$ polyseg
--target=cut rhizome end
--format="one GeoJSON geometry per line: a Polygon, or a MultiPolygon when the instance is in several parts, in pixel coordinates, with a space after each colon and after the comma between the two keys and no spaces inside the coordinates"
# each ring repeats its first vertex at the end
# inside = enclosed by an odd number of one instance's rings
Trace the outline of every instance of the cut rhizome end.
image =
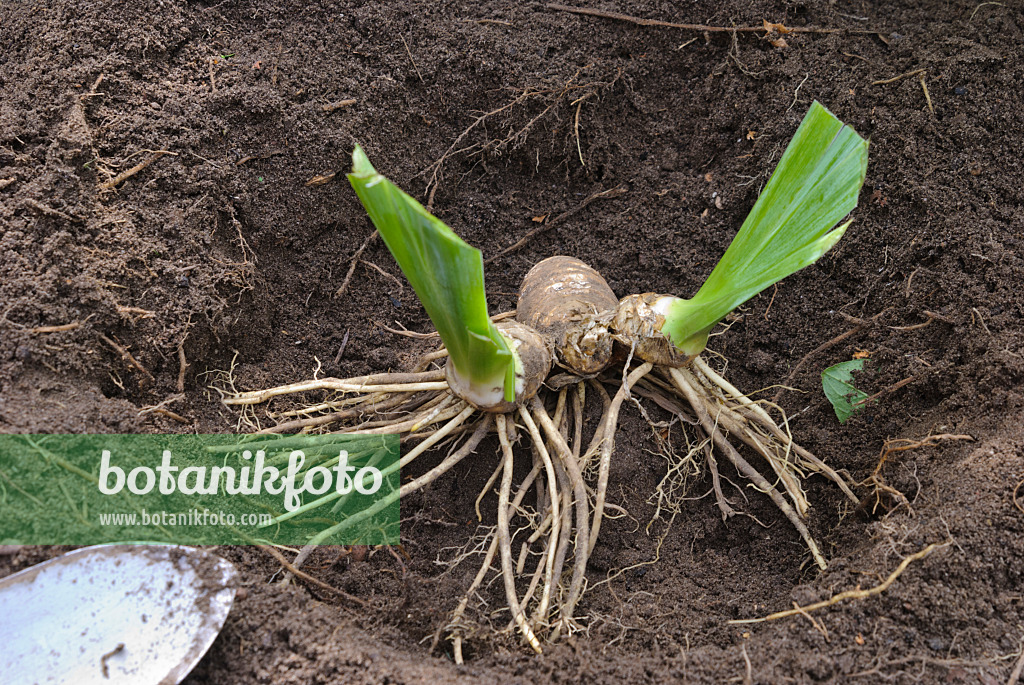
{"type": "Polygon", "coordinates": [[[668,339],[662,332],[666,319],[667,306],[679,298],[651,293],[625,296],[619,303],[610,327],[616,340],[633,352],[634,356],[644,361],[658,365],[673,368],[687,367],[703,349],[707,339],[706,334],[698,340],[690,340],[690,345],[681,348],[668,339]]]}

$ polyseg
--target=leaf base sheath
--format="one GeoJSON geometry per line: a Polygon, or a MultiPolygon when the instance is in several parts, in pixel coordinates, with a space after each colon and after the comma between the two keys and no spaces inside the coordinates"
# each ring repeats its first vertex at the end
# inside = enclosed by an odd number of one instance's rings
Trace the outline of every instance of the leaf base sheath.
{"type": "Polygon", "coordinates": [[[497,374],[494,378],[472,381],[458,373],[450,357],[445,367],[446,379],[453,393],[481,411],[492,413],[510,413],[536,395],[551,369],[552,357],[548,346],[540,334],[531,327],[514,320],[506,320],[495,325],[505,339],[513,355],[515,367],[515,398],[511,401],[505,400],[505,373],[497,374]]]}

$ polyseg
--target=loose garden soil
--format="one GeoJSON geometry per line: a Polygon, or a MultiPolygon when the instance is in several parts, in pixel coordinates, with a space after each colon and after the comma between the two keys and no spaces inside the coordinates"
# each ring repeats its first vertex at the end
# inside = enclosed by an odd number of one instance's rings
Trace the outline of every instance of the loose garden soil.
{"type": "MultiPolygon", "coordinates": [[[[344,177],[354,142],[364,146],[377,168],[422,200],[488,259],[540,227],[531,240],[487,265],[491,311],[511,310],[520,279],[532,264],[554,254],[572,254],[599,269],[618,295],[649,291],[692,295],[731,240],[812,100],[820,101],[871,141],[868,178],[850,231],[824,259],[747,303],[710,347],[734,385],[779,398],[803,444],[860,482],[873,474],[886,440],[969,434],[889,454],[879,474],[907,500],[861,488],[867,506],[849,511],[836,487],[810,480],[811,526],[831,564],[825,573],[813,567],[797,534],[763,496],[748,488],[727,493],[748,514],[723,522],[703,479],[672,523],[652,520],[650,496],[665,470],[648,426],[634,406],[623,410],[609,497],[631,515],[606,523],[588,571],[591,588],[578,609],[587,629],[533,657],[509,632],[500,582],[485,586],[470,616],[478,629],[466,642],[467,665],[455,667],[446,641],[428,649],[475,573],[471,563],[445,566],[478,530],[472,502],[497,462],[495,439],[448,476],[403,502],[403,548],[340,557],[338,548],[320,549],[304,570],[370,603],[367,609],[302,583],[280,587],[280,564],[257,548],[222,548],[243,574],[244,589],[220,638],[186,683],[472,682],[1007,682],[1024,642],[1024,508],[1024,443],[1024,267],[1024,16],[1017,2],[726,0],[596,2],[592,7],[647,19],[728,27],[782,24],[767,35],[682,29],[572,13],[535,2],[239,2],[12,0],[0,8],[0,430],[7,432],[233,432],[240,417],[210,387],[229,379],[241,390],[324,376],[406,369],[429,342],[396,336],[377,324],[430,331],[427,318],[381,241],[369,241],[344,295],[336,294],[372,227],[344,177]],[[877,399],[842,426],[821,392],[820,371],[856,355],[867,358],[857,384],[877,399]],[[933,543],[944,545],[913,563],[883,593],[775,622],[731,624],[881,583],[908,556],[933,543]]],[[[0,547],[0,575],[19,570],[60,550],[0,547]]]]}

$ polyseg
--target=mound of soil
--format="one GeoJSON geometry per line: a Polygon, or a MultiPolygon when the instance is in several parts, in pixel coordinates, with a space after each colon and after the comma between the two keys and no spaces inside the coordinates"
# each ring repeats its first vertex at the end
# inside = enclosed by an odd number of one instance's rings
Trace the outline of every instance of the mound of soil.
{"type": "MultiPolygon", "coordinates": [[[[632,516],[607,523],[590,567],[591,590],[580,605],[588,630],[533,657],[503,627],[501,583],[483,588],[464,668],[450,664],[447,643],[427,649],[474,575],[470,565],[446,566],[476,531],[472,502],[496,463],[491,441],[450,475],[404,502],[404,555],[376,549],[361,560],[320,549],[306,570],[369,603],[365,608],[311,588],[270,584],[280,566],[257,548],[225,548],[247,585],[217,643],[187,683],[670,681],[719,682],[1006,682],[1024,640],[1024,512],[1014,490],[1024,477],[1022,248],[1024,244],[1024,16],[1014,3],[810,3],[788,0],[599,3],[598,7],[638,17],[725,27],[782,24],[769,33],[690,30],[575,14],[539,2],[219,2],[15,0],[0,12],[0,429],[7,432],[229,432],[267,423],[259,412],[240,423],[210,386],[251,389],[323,375],[347,376],[406,367],[425,345],[384,331],[376,323],[429,331],[427,318],[343,178],[352,146],[359,141],[382,172],[423,200],[487,259],[547,222],[552,225],[487,266],[492,311],[514,308],[519,281],[532,264],[556,253],[575,256],[599,269],[616,292],[693,293],[728,245],[811,101],[817,99],[872,141],[868,178],[852,228],[830,255],[746,304],[710,348],[728,361],[729,380],[748,391],[786,383],[780,401],[802,443],[860,481],[873,474],[886,439],[968,434],[889,454],[880,474],[906,501],[888,495],[848,512],[836,488],[811,480],[812,529],[832,562],[824,574],[809,564],[797,535],[763,497],[752,491],[740,516],[724,524],[702,481],[671,524],[655,522],[649,498],[665,471],[636,408],[623,411],[610,496],[632,516]],[[868,359],[857,383],[878,399],[842,426],[821,393],[820,371],[857,353],[868,359]],[[907,557],[931,544],[942,545],[904,571],[883,593],[777,622],[729,624],[880,584],[907,557]]],[[[0,548],[0,575],[19,570],[60,550],[0,548]]]]}

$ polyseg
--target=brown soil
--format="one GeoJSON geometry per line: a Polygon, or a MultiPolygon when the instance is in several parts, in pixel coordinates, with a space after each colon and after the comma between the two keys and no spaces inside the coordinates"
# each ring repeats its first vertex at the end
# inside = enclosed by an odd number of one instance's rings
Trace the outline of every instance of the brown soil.
{"type": "MultiPolygon", "coordinates": [[[[874,33],[789,34],[780,48],[756,34],[707,34],[570,14],[535,3],[320,3],[14,0],[0,11],[0,428],[14,432],[231,432],[237,419],[208,388],[211,373],[231,368],[240,389],[309,378],[320,362],[324,373],[343,376],[403,367],[422,346],[382,331],[373,321],[427,330],[426,317],[380,241],[369,244],[360,265],[345,297],[334,297],[353,254],[373,229],[341,174],[320,186],[306,181],[345,169],[354,141],[363,144],[378,168],[416,195],[427,197],[430,165],[454,147],[437,176],[434,210],[468,241],[493,256],[549,217],[574,209],[594,193],[622,186],[625,193],[593,202],[487,267],[492,311],[511,309],[519,281],[531,265],[552,254],[571,254],[598,268],[618,295],[648,291],[692,294],[725,249],[812,98],[821,101],[872,141],[868,179],[854,225],[834,252],[750,302],[712,348],[729,358],[729,379],[749,391],[784,381],[804,355],[871,316],[876,322],[806,361],[780,401],[805,445],[861,480],[871,474],[885,439],[963,432],[976,437],[892,454],[882,474],[912,505],[846,513],[837,489],[812,480],[813,529],[832,561],[828,572],[815,571],[793,529],[755,492],[743,506],[753,516],[722,521],[711,497],[689,501],[672,526],[645,527],[653,512],[647,500],[665,468],[636,409],[625,410],[612,477],[612,498],[638,520],[607,523],[589,570],[592,585],[619,569],[634,567],[591,591],[581,606],[590,630],[534,658],[512,637],[481,632],[468,642],[469,665],[459,668],[428,644],[472,579],[468,563],[447,574],[439,564],[474,532],[472,500],[493,468],[495,444],[485,443],[479,458],[404,503],[405,568],[385,549],[354,563],[321,549],[306,570],[370,602],[370,611],[309,589],[268,584],[279,567],[257,548],[223,549],[240,567],[247,591],[189,684],[433,681],[582,682],[1006,682],[1024,640],[1024,515],[1011,496],[1024,475],[1022,237],[1024,226],[1024,16],[1015,2],[814,3],[785,0],[602,3],[598,6],[643,17],[731,26],[763,23],[878,31],[874,33]],[[859,384],[872,393],[912,378],[841,427],[821,394],[819,372],[860,349],[871,353],[859,384]],[[953,542],[913,565],[881,596],[847,602],[803,617],[750,625],[728,624],[881,582],[907,554],[949,539],[953,542]],[[142,409],[178,394],[180,345],[187,360],[183,395],[166,406],[186,423],[142,409]],[[168,152],[112,190],[99,186],[157,151],[168,152]],[[323,105],[351,98],[356,103],[325,113],[323,105]],[[500,110],[460,136],[482,113],[500,110]],[[78,324],[56,333],[33,329],[78,324]]],[[[31,548],[0,555],[0,575],[22,568],[58,551],[31,548]]],[[[481,593],[493,608],[503,602],[496,584],[481,593]]]]}

